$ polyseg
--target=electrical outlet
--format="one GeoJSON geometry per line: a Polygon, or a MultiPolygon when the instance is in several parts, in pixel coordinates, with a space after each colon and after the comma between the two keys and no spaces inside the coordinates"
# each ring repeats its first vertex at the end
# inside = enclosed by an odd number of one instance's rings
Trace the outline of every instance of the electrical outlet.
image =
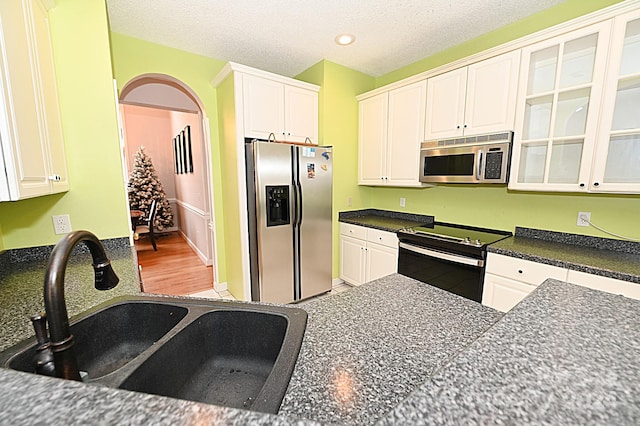
{"type": "Polygon", "coordinates": [[[400,198],[400,207],[405,207],[406,203],[406,199],[404,198],[400,198]]]}
{"type": "Polygon", "coordinates": [[[55,234],[69,234],[72,230],[70,222],[70,218],[68,214],[63,215],[56,215],[52,216],[54,227],[55,234]]]}
{"type": "Polygon", "coordinates": [[[577,225],[580,226],[588,227],[590,225],[589,223],[591,219],[591,213],[589,212],[578,212],[577,225]]]}

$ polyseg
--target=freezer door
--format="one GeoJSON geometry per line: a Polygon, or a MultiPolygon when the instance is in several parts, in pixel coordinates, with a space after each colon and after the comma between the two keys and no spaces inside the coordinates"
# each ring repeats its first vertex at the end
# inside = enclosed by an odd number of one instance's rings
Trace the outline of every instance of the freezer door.
{"type": "Polygon", "coordinates": [[[301,146],[297,148],[299,167],[299,179],[302,196],[302,205],[300,223],[300,286],[301,300],[331,290],[332,282],[332,149],[328,147],[305,147],[301,146]]]}
{"type": "Polygon", "coordinates": [[[294,301],[294,270],[292,210],[292,148],[288,145],[258,142],[254,142],[254,158],[257,205],[257,242],[260,295],[260,301],[276,303],[288,303],[294,301]]]}

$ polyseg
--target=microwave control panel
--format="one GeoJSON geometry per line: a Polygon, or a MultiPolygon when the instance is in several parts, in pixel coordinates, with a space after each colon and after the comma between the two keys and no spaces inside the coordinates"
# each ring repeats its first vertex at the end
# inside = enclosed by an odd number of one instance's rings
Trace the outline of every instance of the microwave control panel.
{"type": "MultiPolygon", "coordinates": [[[[484,179],[500,179],[502,178],[501,174],[504,152],[505,151],[500,150],[492,152],[491,151],[486,154],[486,158],[484,170],[484,179]]],[[[493,149],[499,149],[498,147],[493,149]]]]}

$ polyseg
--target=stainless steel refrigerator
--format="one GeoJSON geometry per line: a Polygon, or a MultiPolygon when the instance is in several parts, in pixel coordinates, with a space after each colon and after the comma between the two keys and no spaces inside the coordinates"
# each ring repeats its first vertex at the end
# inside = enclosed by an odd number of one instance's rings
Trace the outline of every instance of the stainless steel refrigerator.
{"type": "Polygon", "coordinates": [[[247,183],[251,284],[252,300],[277,303],[289,303],[305,299],[331,290],[332,282],[332,148],[315,146],[265,142],[256,140],[245,143],[245,155],[247,174],[247,183]]]}

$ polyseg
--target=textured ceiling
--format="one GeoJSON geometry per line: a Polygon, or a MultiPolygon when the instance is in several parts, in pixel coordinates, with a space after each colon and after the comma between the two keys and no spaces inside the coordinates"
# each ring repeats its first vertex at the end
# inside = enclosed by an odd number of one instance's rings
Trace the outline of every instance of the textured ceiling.
{"type": "Polygon", "coordinates": [[[376,77],[410,64],[433,54],[562,2],[561,0],[275,0],[107,0],[111,31],[225,61],[232,61],[291,77],[296,75],[323,59],[334,62],[376,77]],[[356,42],[349,46],[337,46],[333,40],[340,32],[356,35],[356,42]]]}

